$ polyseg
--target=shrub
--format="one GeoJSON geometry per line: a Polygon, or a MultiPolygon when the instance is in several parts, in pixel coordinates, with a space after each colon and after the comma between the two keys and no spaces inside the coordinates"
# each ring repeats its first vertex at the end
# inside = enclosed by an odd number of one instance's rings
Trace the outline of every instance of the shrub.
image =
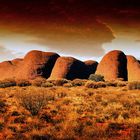
{"type": "Polygon", "coordinates": [[[46,79],[40,77],[38,78],[37,78],[32,81],[32,85],[34,86],[41,87],[43,83],[44,84],[46,81],[46,79]]]}
{"type": "Polygon", "coordinates": [[[97,89],[98,88],[102,88],[106,87],[106,84],[103,82],[98,82],[88,81],[85,85],[85,87],[89,88],[93,88],[97,89]]]}
{"type": "Polygon", "coordinates": [[[84,84],[88,81],[86,80],[79,79],[75,79],[71,82],[73,86],[81,86],[86,85],[84,84]]]}
{"type": "Polygon", "coordinates": [[[31,139],[34,140],[52,140],[54,138],[50,135],[45,135],[47,134],[43,135],[39,134],[41,135],[37,134],[32,134],[31,139]]]}
{"type": "Polygon", "coordinates": [[[49,80],[47,81],[51,83],[55,86],[62,86],[67,83],[70,82],[66,79],[58,79],[56,80],[49,80]]]}
{"type": "Polygon", "coordinates": [[[117,87],[124,87],[128,84],[125,82],[118,82],[117,85],[117,87]]]}
{"type": "Polygon", "coordinates": [[[0,114],[6,112],[6,107],[5,109],[6,105],[4,101],[0,99],[0,114]]]}
{"type": "Polygon", "coordinates": [[[115,87],[117,87],[117,82],[111,81],[109,82],[108,80],[106,83],[106,86],[115,87]]]}
{"type": "Polygon", "coordinates": [[[17,117],[14,119],[14,123],[25,123],[25,117],[23,116],[19,116],[21,117],[17,117]]]}
{"type": "Polygon", "coordinates": [[[27,80],[23,79],[19,79],[17,82],[17,86],[21,87],[30,86],[32,84],[27,80]]]}
{"type": "Polygon", "coordinates": [[[54,86],[53,83],[49,82],[44,82],[46,83],[42,83],[41,87],[53,87],[54,86]]]}
{"type": "Polygon", "coordinates": [[[46,105],[47,101],[47,97],[44,92],[36,93],[32,93],[33,92],[29,93],[25,93],[21,95],[20,96],[20,102],[22,106],[30,112],[33,116],[38,114],[41,109],[46,105]]]}
{"type": "Polygon", "coordinates": [[[68,87],[73,87],[72,83],[66,83],[62,86],[66,87],[70,88],[68,87]]]}
{"type": "Polygon", "coordinates": [[[53,120],[50,115],[44,113],[44,114],[41,115],[40,119],[43,120],[44,120],[49,123],[53,123],[53,120]]]}
{"type": "Polygon", "coordinates": [[[20,116],[20,113],[17,111],[13,111],[11,115],[12,116],[20,116]]]}
{"type": "Polygon", "coordinates": [[[131,90],[140,89],[140,82],[132,82],[128,83],[128,89],[131,90]]]}
{"type": "Polygon", "coordinates": [[[14,86],[16,86],[16,81],[13,79],[6,79],[2,81],[0,81],[0,88],[4,88],[14,86]]]}
{"type": "Polygon", "coordinates": [[[88,79],[96,82],[102,81],[106,81],[104,79],[104,76],[96,74],[91,74],[88,79]]]}
{"type": "Polygon", "coordinates": [[[2,108],[6,106],[5,102],[1,100],[0,101],[0,108],[2,108]]]}
{"type": "Polygon", "coordinates": [[[4,127],[4,123],[0,122],[0,133],[4,127]]]}

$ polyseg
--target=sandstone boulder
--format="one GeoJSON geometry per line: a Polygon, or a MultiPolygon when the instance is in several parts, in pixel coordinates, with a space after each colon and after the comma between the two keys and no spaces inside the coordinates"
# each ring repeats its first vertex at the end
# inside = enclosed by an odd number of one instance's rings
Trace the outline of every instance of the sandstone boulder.
{"type": "Polygon", "coordinates": [[[119,78],[124,78],[122,79],[127,80],[127,61],[126,56],[123,52],[118,50],[113,50],[115,51],[112,51],[105,55],[99,64],[97,68],[96,74],[98,74],[103,75],[106,81],[108,81],[115,80],[119,78]]]}
{"type": "Polygon", "coordinates": [[[51,74],[50,78],[48,78],[52,80],[65,78],[71,80],[72,80],[76,78],[78,78],[82,79],[87,78],[87,66],[84,64],[85,63],[72,57],[59,57],[56,62],[51,74]]]}
{"type": "Polygon", "coordinates": [[[138,60],[134,57],[129,55],[128,57],[127,55],[127,63],[128,77],[128,81],[131,81],[129,82],[134,81],[140,81],[140,64],[138,60]]]}

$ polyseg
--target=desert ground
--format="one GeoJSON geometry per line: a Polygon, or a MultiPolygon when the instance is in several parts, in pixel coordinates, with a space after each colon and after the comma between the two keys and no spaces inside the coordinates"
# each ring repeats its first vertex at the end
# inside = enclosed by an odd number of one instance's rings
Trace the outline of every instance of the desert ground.
{"type": "Polygon", "coordinates": [[[0,82],[0,140],[58,140],[117,140],[139,140],[140,138],[140,82],[132,82],[130,83],[122,81],[102,82],[96,82],[88,80],[84,80],[76,79],[72,81],[68,80],[57,80],[51,81],[39,79],[32,82],[32,84],[26,81],[18,81],[18,84],[13,81],[0,82]]]}

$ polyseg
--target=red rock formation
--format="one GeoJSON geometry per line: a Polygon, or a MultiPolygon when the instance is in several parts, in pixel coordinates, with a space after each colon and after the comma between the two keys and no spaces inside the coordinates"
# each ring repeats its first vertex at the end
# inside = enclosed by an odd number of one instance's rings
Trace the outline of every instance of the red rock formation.
{"type": "Polygon", "coordinates": [[[108,81],[112,80],[116,80],[118,78],[124,78],[122,79],[127,80],[127,60],[125,54],[121,51],[116,50],[112,51],[105,55],[99,64],[97,68],[96,74],[99,74],[104,76],[106,78],[104,79],[108,81]]]}
{"type": "Polygon", "coordinates": [[[84,62],[87,67],[87,77],[88,75],[87,79],[88,78],[90,74],[94,74],[97,68],[98,64],[98,62],[92,60],[88,60],[84,62]]]}
{"type": "Polygon", "coordinates": [[[18,65],[23,62],[23,59],[18,58],[13,60],[10,62],[14,65],[18,65]]]}
{"type": "Polygon", "coordinates": [[[18,68],[20,65],[21,63],[22,65],[23,59],[15,59],[11,61],[7,61],[0,63],[0,80],[8,79],[12,79],[17,77],[16,76],[18,72],[18,68]]]}
{"type": "Polygon", "coordinates": [[[49,79],[53,80],[56,79],[66,78],[67,79],[72,80],[76,78],[78,78],[82,79],[87,78],[87,66],[82,62],[74,58],[70,57],[59,57],[57,60],[55,65],[52,71],[51,75],[49,79]]]}
{"type": "Polygon", "coordinates": [[[19,77],[23,79],[33,79],[40,76],[46,78],[48,78],[50,75],[53,67],[55,63],[55,62],[59,56],[58,54],[50,52],[46,52],[38,51],[35,50],[30,52],[24,57],[23,64],[20,68],[20,70],[18,70],[18,76],[16,77],[19,77]]]}
{"type": "Polygon", "coordinates": [[[33,51],[31,51],[26,55],[24,59],[15,59],[11,61],[7,61],[2,63],[0,63],[0,74],[1,72],[0,80],[12,78],[19,79],[29,79],[27,80],[33,79],[40,76],[41,77],[43,77],[48,78],[50,75],[53,67],[55,63],[55,62],[59,56],[58,54],[49,52],[33,51]]]}
{"type": "Polygon", "coordinates": [[[127,63],[128,77],[128,81],[131,81],[129,82],[134,81],[140,81],[140,64],[138,60],[134,57],[129,55],[128,57],[127,55],[127,63]]]}
{"type": "Polygon", "coordinates": [[[16,67],[14,66],[13,65],[11,61],[7,61],[0,63],[0,80],[14,78],[15,74],[15,71],[16,67]]]}
{"type": "Polygon", "coordinates": [[[74,58],[70,57],[59,57],[59,55],[55,53],[47,52],[36,51],[32,51],[27,54],[24,59],[15,59],[11,61],[7,61],[0,63],[0,80],[16,78],[14,79],[29,79],[27,80],[33,79],[37,77],[40,77],[52,79],[59,79],[64,78],[72,80],[76,78],[84,79],[88,78],[90,74],[94,73],[96,69],[96,73],[96,74],[100,74],[104,76],[106,81],[107,80],[115,80],[119,78],[123,78],[125,80],[134,81],[139,81],[140,79],[139,72],[140,74],[140,64],[138,60],[132,56],[127,56],[127,59],[123,52],[115,50],[116,51],[112,51],[105,55],[99,64],[95,61],[90,60],[88,61],[83,62],[74,58]]]}

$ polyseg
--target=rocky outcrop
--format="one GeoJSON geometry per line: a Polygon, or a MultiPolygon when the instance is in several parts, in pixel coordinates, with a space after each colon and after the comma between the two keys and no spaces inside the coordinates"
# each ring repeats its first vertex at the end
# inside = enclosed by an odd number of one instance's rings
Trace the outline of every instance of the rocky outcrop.
{"type": "Polygon", "coordinates": [[[34,50],[36,51],[32,51],[27,54],[24,59],[15,59],[11,61],[5,61],[7,62],[0,63],[0,74],[1,72],[0,80],[12,78],[19,79],[33,79],[40,76],[41,77],[48,78],[50,75],[53,67],[55,63],[55,62],[59,56],[58,54],[50,52],[44,52],[38,51],[34,50]]]}
{"type": "Polygon", "coordinates": [[[105,55],[99,64],[96,61],[90,60],[83,62],[75,58],[71,57],[60,57],[57,53],[49,52],[44,52],[35,50],[30,52],[22,59],[15,59],[11,61],[5,61],[1,63],[0,64],[0,80],[9,79],[24,79],[31,80],[40,77],[53,80],[67,78],[65,79],[72,80],[77,78],[82,79],[88,79],[89,75],[94,73],[97,74],[103,75],[106,81],[110,81],[119,79],[119,78],[130,81],[140,81],[140,61],[135,58],[136,57],[130,56],[126,56],[122,51],[116,50],[112,51],[105,55]]]}
{"type": "Polygon", "coordinates": [[[127,80],[127,61],[126,56],[123,52],[118,50],[113,50],[115,51],[112,51],[105,55],[99,64],[97,68],[96,74],[99,74],[104,76],[105,80],[109,81],[111,80],[115,80],[119,78],[124,78],[122,79],[127,80]]]}
{"type": "Polygon", "coordinates": [[[18,69],[18,73],[17,77],[21,77],[23,79],[33,79],[40,76],[46,78],[48,78],[50,75],[53,67],[55,63],[55,62],[59,56],[58,54],[50,52],[34,51],[32,51],[28,53],[24,58],[22,67],[20,67],[19,71],[18,69]]]}
{"type": "Polygon", "coordinates": [[[140,64],[138,60],[134,57],[129,55],[128,57],[127,55],[127,63],[128,77],[128,81],[140,81],[140,64]]]}
{"type": "Polygon", "coordinates": [[[87,67],[83,62],[76,59],[72,57],[59,57],[56,62],[51,74],[50,78],[48,78],[52,80],[57,79],[65,78],[71,80],[72,80],[76,78],[78,78],[82,79],[87,78],[87,67]]]}

